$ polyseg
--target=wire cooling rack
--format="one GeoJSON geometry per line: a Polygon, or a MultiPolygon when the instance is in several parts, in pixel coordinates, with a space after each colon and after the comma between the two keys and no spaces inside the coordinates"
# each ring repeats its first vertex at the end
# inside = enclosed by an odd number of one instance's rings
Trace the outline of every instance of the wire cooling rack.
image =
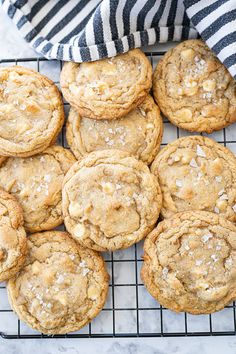
{"type": "MultiPolygon", "coordinates": [[[[105,307],[99,315],[88,325],[79,331],[63,335],[54,335],[54,338],[94,338],[117,337],[166,337],[189,336],[203,336],[236,335],[236,322],[235,303],[231,304],[221,311],[210,315],[202,315],[196,316],[184,313],[177,314],[164,308],[151,297],[146,290],[140,278],[140,270],[142,263],[142,242],[128,249],[104,254],[105,259],[110,276],[109,293],[105,307]]],[[[11,309],[7,299],[6,289],[5,285],[0,283],[0,333],[1,337],[9,339],[34,338],[51,338],[31,329],[17,318],[11,309]]],[[[48,61],[43,58],[32,58],[24,59],[18,59],[0,60],[0,66],[21,65],[38,71],[52,79],[59,88],[59,79],[62,63],[58,61],[48,61]]],[[[227,128],[209,135],[216,140],[236,153],[236,125],[227,128]]],[[[162,144],[163,146],[179,137],[191,134],[174,126],[164,118],[164,134],[162,144]]],[[[165,51],[145,53],[154,67],[165,51]]],[[[68,147],[65,136],[65,125],[58,139],[58,143],[67,148],[68,147]]],[[[69,104],[64,101],[65,110],[68,114],[69,104]]]]}

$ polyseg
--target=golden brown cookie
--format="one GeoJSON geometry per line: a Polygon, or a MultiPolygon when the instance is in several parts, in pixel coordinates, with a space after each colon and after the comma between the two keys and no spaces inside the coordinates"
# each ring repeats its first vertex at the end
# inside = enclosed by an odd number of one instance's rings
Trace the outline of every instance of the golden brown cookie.
{"type": "Polygon", "coordinates": [[[124,54],[121,54],[115,57],[81,64],[77,63],[68,62],[64,64],[61,74],[61,88],[64,96],[69,103],[76,108],[81,116],[96,119],[115,119],[124,116],[141,104],[147,95],[151,87],[152,81],[152,68],[150,62],[142,51],[138,49],[134,49],[124,54]]]}
{"type": "Polygon", "coordinates": [[[9,300],[13,309],[22,321],[26,323],[34,329],[46,334],[63,334],[78,330],[89,322],[101,311],[106,299],[108,288],[108,276],[103,259],[97,252],[79,246],[66,232],[52,231],[30,235],[28,239],[28,244],[29,252],[24,266],[18,275],[9,281],[7,287],[9,300]]]}
{"type": "Polygon", "coordinates": [[[153,77],[153,91],[154,97],[164,115],[175,125],[186,130],[211,133],[213,131],[221,129],[236,121],[236,98],[235,94],[236,86],[236,82],[231,76],[227,70],[205,43],[200,40],[188,40],[179,44],[174,48],[167,52],[156,67],[153,77]]]}
{"type": "Polygon", "coordinates": [[[129,153],[138,159],[142,160],[145,164],[150,164],[154,158],[160,146],[163,130],[163,124],[159,109],[153,100],[151,96],[147,96],[142,104],[122,118],[114,120],[96,120],[82,117],[75,109],[71,108],[68,119],[66,136],[68,143],[76,157],[80,159],[87,154],[94,151],[106,149],[118,149],[129,153]]]}
{"type": "Polygon", "coordinates": [[[6,160],[0,167],[0,186],[10,193],[14,195],[20,203],[23,209],[24,215],[25,227],[28,232],[33,232],[51,229],[61,224],[63,220],[62,215],[61,199],[62,183],[65,175],[68,170],[76,160],[70,151],[59,146],[53,146],[48,148],[42,153],[32,157],[24,158],[13,157],[6,160]]]}
{"type": "Polygon", "coordinates": [[[137,160],[126,153],[119,150],[104,150],[94,152],[86,156],[85,158],[73,165],[66,175],[63,184],[63,212],[65,225],[67,229],[80,244],[93,249],[102,251],[107,250],[114,250],[128,247],[144,238],[152,229],[158,218],[162,200],[160,189],[156,178],[150,172],[147,166],[142,162],[137,160]]]}
{"type": "Polygon", "coordinates": [[[52,81],[35,71],[18,66],[0,68],[0,154],[4,156],[14,156],[27,157],[43,151],[55,141],[64,121],[64,112],[62,99],[59,91],[52,81]]]}
{"type": "Polygon", "coordinates": [[[20,269],[22,267],[26,257],[27,250],[27,246],[26,235],[23,225],[23,212],[19,204],[14,197],[9,194],[0,188],[0,281],[4,281],[7,280],[16,274],[20,269]]]}
{"type": "Polygon", "coordinates": [[[236,159],[234,155],[230,150],[211,139],[199,136],[187,136],[189,137],[180,138],[169,144],[158,154],[151,167],[151,172],[158,177],[163,196],[163,204],[161,212],[164,218],[168,218],[179,212],[194,210],[202,210],[214,212],[232,221],[236,221],[236,159]]]}
{"type": "Polygon", "coordinates": [[[210,313],[221,310],[229,303],[236,298],[236,228],[234,224],[213,213],[208,212],[192,211],[194,212],[178,213],[175,217],[162,221],[147,237],[144,244],[144,263],[141,271],[141,275],[143,282],[150,294],[164,306],[174,311],[184,311],[194,314],[203,314],[210,313]]]}

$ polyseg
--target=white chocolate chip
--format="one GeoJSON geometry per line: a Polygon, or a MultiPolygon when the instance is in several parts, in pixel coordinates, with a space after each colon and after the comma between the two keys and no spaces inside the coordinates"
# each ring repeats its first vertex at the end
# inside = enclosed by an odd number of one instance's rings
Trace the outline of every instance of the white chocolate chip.
{"type": "Polygon", "coordinates": [[[151,123],[149,123],[146,125],[146,129],[153,129],[154,127],[155,126],[151,123]]]}
{"type": "Polygon", "coordinates": [[[211,91],[215,89],[216,85],[216,84],[215,80],[205,80],[202,85],[203,86],[203,90],[206,91],[211,91]]]}
{"type": "Polygon", "coordinates": [[[195,53],[193,49],[189,48],[190,49],[186,49],[182,51],[181,52],[180,54],[182,59],[190,61],[191,60],[194,58],[195,53]]]}
{"type": "Polygon", "coordinates": [[[109,194],[113,194],[113,193],[115,189],[114,185],[112,183],[108,182],[106,183],[102,183],[102,188],[104,193],[109,194]]]}
{"type": "Polygon", "coordinates": [[[236,214],[236,205],[235,203],[232,207],[233,210],[236,214]]]}
{"type": "Polygon", "coordinates": [[[73,219],[74,216],[75,218],[80,217],[83,215],[83,209],[79,204],[78,202],[71,202],[69,206],[69,213],[73,219]]]}
{"type": "Polygon", "coordinates": [[[79,224],[77,225],[76,225],[73,231],[75,236],[79,238],[83,237],[85,233],[85,228],[83,224],[79,224]]]}
{"type": "Polygon", "coordinates": [[[192,114],[191,110],[186,108],[183,108],[179,110],[175,113],[178,119],[181,119],[181,121],[186,122],[191,122],[192,118],[192,114]]]}

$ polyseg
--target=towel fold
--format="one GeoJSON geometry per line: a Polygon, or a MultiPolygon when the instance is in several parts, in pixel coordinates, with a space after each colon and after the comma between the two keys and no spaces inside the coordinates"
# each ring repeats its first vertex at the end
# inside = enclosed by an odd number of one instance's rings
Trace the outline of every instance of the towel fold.
{"type": "Polygon", "coordinates": [[[94,0],[2,0],[2,8],[12,20],[25,40],[39,53],[49,59],[57,59],[76,62],[91,61],[114,56],[119,53],[125,52],[133,48],[169,41],[179,41],[200,36],[216,54],[220,60],[236,79],[236,0],[94,0]]]}

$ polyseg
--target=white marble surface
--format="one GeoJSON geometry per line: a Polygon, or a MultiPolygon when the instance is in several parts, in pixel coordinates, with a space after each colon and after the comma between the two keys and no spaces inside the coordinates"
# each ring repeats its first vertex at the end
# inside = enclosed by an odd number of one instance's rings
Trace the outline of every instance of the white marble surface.
{"type": "MultiPolygon", "coordinates": [[[[236,337],[193,337],[191,338],[145,338],[123,339],[57,339],[35,340],[5,340],[0,338],[0,354],[33,354],[31,353],[39,354],[43,353],[52,354],[62,353],[75,354],[89,353],[98,354],[106,353],[119,354],[168,354],[210,354],[208,353],[220,354],[224,352],[228,354],[236,353],[236,337]]],[[[20,37],[20,35],[0,8],[0,59],[35,56],[36,54],[20,37]]],[[[168,322],[172,327],[174,331],[181,326],[181,314],[178,318],[170,313],[165,316],[169,317],[168,322]]],[[[153,305],[153,300],[146,294],[139,297],[144,301],[143,306],[153,305]]],[[[215,321],[216,326],[223,325],[226,318],[227,314],[222,313],[215,321]]],[[[116,282],[119,282],[119,278],[128,275],[119,268],[116,274],[116,282]]],[[[120,303],[120,306],[133,306],[132,301],[132,296],[125,299],[126,303],[120,303]]],[[[145,325],[151,329],[155,326],[155,318],[151,318],[145,325]]],[[[102,326],[105,324],[101,316],[96,320],[94,326],[102,326]]],[[[0,317],[0,331],[8,324],[4,320],[4,316],[0,317]]],[[[200,318],[192,322],[195,326],[199,325],[200,318]]],[[[175,131],[166,131],[166,135],[170,136],[175,131]]],[[[116,257],[122,258],[125,254],[117,253],[116,257]]],[[[16,319],[13,314],[12,320],[16,324],[16,319]]],[[[122,294],[120,294],[118,302],[122,300],[122,294]]],[[[200,328],[204,325],[201,321],[200,328]]],[[[122,282],[127,281],[123,277],[122,282]]],[[[129,251],[125,251],[127,256],[129,251]]],[[[109,302],[105,306],[109,306],[109,302]]],[[[164,139],[167,139],[165,134],[164,139]]]]}

